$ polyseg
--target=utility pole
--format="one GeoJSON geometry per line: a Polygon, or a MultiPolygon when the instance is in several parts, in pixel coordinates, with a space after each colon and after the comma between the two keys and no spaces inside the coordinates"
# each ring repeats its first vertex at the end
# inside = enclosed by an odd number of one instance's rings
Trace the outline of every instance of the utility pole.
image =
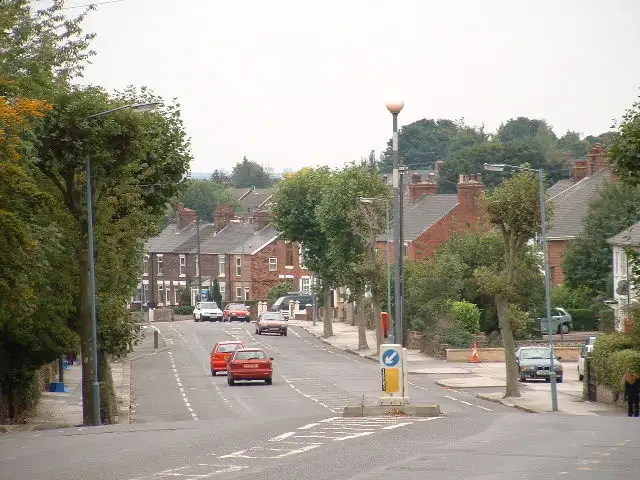
{"type": "Polygon", "coordinates": [[[393,123],[392,151],[393,173],[394,207],[394,236],[395,270],[395,341],[400,344],[404,345],[403,340],[403,311],[402,280],[401,280],[403,269],[403,246],[401,230],[401,210],[402,182],[399,167],[398,136],[398,115],[404,106],[404,102],[396,102],[386,104],[387,109],[392,113],[393,123]]]}
{"type": "Polygon", "coordinates": [[[198,276],[198,293],[199,301],[202,302],[202,269],[200,249],[200,227],[199,229],[200,224],[199,215],[196,215],[196,230],[197,252],[198,276]]]}

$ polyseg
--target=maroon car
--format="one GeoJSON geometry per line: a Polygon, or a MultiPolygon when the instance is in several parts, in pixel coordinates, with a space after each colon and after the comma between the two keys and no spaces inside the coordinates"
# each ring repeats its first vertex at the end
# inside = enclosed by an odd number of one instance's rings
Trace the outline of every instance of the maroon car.
{"type": "Polygon", "coordinates": [[[235,350],[227,365],[227,380],[229,385],[232,386],[238,381],[263,380],[267,386],[272,384],[272,362],[273,358],[267,356],[267,354],[261,348],[242,348],[235,350]]]}

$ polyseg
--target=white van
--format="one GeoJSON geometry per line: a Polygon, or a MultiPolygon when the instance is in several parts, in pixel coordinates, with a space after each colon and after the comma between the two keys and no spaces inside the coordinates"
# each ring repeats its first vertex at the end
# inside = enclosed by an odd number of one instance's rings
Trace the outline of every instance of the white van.
{"type": "Polygon", "coordinates": [[[578,370],[578,375],[579,381],[583,381],[585,372],[585,357],[593,352],[593,350],[596,338],[595,336],[590,336],[587,340],[583,346],[580,355],[577,368],[578,370]]]}

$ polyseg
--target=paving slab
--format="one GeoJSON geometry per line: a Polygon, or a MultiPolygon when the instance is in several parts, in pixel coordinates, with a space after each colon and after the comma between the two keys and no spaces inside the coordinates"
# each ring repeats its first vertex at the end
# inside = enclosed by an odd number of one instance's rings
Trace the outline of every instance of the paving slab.
{"type": "Polygon", "coordinates": [[[410,367],[408,373],[411,374],[471,374],[471,372],[463,368],[457,367],[434,367],[412,368],[410,367]]]}
{"type": "Polygon", "coordinates": [[[441,386],[453,388],[475,388],[498,387],[505,387],[506,384],[504,380],[487,377],[457,377],[453,378],[449,378],[437,380],[434,382],[441,386]]]}
{"type": "Polygon", "coordinates": [[[626,412],[622,409],[614,406],[595,402],[583,401],[571,396],[558,393],[558,410],[555,412],[552,411],[550,392],[533,391],[523,392],[522,397],[504,397],[502,393],[482,393],[475,395],[479,398],[498,403],[532,413],[543,413],[566,414],[582,416],[625,416],[626,412]]]}

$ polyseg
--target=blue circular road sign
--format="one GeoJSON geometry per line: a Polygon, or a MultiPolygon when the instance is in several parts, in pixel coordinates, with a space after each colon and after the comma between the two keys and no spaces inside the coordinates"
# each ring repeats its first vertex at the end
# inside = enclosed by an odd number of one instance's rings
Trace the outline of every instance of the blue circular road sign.
{"type": "Polygon", "coordinates": [[[393,367],[397,365],[399,363],[400,357],[399,353],[395,350],[386,350],[383,354],[382,359],[385,366],[389,367],[393,367]]]}

